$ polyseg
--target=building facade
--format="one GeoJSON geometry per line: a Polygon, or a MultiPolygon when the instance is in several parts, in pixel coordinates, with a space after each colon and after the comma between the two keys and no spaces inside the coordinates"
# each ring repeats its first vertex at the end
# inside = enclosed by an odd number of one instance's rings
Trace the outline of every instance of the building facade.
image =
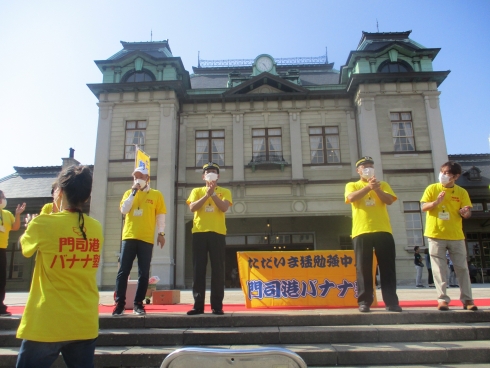
{"type": "Polygon", "coordinates": [[[433,70],[433,62],[440,49],[425,47],[409,38],[410,32],[374,33],[363,32],[357,48],[350,52],[344,65],[338,71],[326,56],[314,58],[276,58],[265,53],[249,60],[199,61],[192,74],[185,70],[181,58],[173,56],[168,42],[122,42],[123,49],[106,60],[95,61],[102,74],[102,83],[87,85],[98,99],[99,115],[91,214],[102,223],[105,233],[105,244],[98,282],[104,288],[113,288],[118,266],[122,224],[119,204],[124,191],[131,187],[136,144],[151,156],[151,186],[164,194],[167,207],[166,246],[162,249],[155,246],[151,274],[160,276],[160,288],[190,288],[192,281],[191,250],[192,214],[185,202],[192,188],[202,186],[201,165],[211,160],[221,165],[219,184],[233,191],[233,205],[227,213],[227,279],[236,262],[236,252],[242,250],[265,250],[269,251],[351,249],[351,208],[343,201],[346,182],[359,180],[354,164],[360,156],[368,155],[374,158],[377,178],[388,182],[399,198],[389,209],[397,250],[397,276],[400,284],[411,284],[414,276],[412,252],[414,245],[424,245],[423,222],[419,201],[426,186],[436,180],[440,165],[448,159],[439,101],[439,87],[450,72],[433,70]]]}

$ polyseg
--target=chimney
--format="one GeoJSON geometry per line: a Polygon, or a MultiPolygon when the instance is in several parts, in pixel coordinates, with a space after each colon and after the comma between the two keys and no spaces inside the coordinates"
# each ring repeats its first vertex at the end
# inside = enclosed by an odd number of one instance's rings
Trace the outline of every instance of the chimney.
{"type": "Polygon", "coordinates": [[[70,148],[69,151],[69,157],[67,158],[62,158],[62,169],[64,169],[70,166],[74,165],[78,165],[81,163],[75,159],[74,158],[74,151],[76,151],[72,148],[70,148]]]}

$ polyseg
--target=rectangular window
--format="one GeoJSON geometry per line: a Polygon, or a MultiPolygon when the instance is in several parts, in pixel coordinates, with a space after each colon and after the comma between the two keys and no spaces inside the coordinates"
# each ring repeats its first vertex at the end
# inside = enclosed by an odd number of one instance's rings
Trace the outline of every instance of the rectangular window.
{"type": "Polygon", "coordinates": [[[253,162],[272,161],[284,161],[283,157],[282,148],[282,139],[281,128],[265,128],[261,129],[252,129],[253,145],[253,162]]]}
{"type": "Polygon", "coordinates": [[[410,112],[399,112],[395,113],[391,113],[390,117],[392,125],[392,133],[393,137],[394,151],[415,151],[414,136],[413,131],[412,116],[410,112]]]}
{"type": "Polygon", "coordinates": [[[339,133],[338,127],[309,127],[310,145],[310,155],[312,164],[333,163],[340,163],[340,156],[339,133]]]}
{"type": "Polygon", "coordinates": [[[484,211],[483,204],[484,203],[472,203],[472,211],[476,212],[477,211],[484,211]]]}
{"type": "Polygon", "coordinates": [[[216,163],[221,166],[224,166],[224,142],[225,134],[224,130],[201,130],[196,132],[196,167],[200,167],[207,163],[211,161],[216,163]]]}
{"type": "Polygon", "coordinates": [[[126,121],[125,147],[125,159],[135,159],[135,145],[137,145],[140,149],[144,151],[147,121],[141,120],[134,120],[132,121],[126,121]]]}
{"type": "Polygon", "coordinates": [[[406,228],[407,236],[407,242],[409,246],[424,246],[424,240],[423,233],[422,220],[420,206],[420,202],[403,202],[406,228]]]}

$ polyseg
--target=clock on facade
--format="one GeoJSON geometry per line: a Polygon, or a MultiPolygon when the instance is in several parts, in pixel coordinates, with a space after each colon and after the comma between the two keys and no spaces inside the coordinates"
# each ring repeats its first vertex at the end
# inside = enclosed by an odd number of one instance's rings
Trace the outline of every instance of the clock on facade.
{"type": "Polygon", "coordinates": [[[273,69],[273,61],[270,57],[266,56],[262,56],[258,58],[256,62],[256,68],[261,72],[267,72],[273,69]]]}

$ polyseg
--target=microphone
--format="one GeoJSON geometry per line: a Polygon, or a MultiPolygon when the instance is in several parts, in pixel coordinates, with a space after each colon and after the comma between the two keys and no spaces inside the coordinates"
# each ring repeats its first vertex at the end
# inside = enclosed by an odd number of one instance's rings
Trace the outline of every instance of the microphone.
{"type": "Polygon", "coordinates": [[[138,190],[137,188],[134,188],[132,192],[132,195],[135,196],[138,190]]]}

